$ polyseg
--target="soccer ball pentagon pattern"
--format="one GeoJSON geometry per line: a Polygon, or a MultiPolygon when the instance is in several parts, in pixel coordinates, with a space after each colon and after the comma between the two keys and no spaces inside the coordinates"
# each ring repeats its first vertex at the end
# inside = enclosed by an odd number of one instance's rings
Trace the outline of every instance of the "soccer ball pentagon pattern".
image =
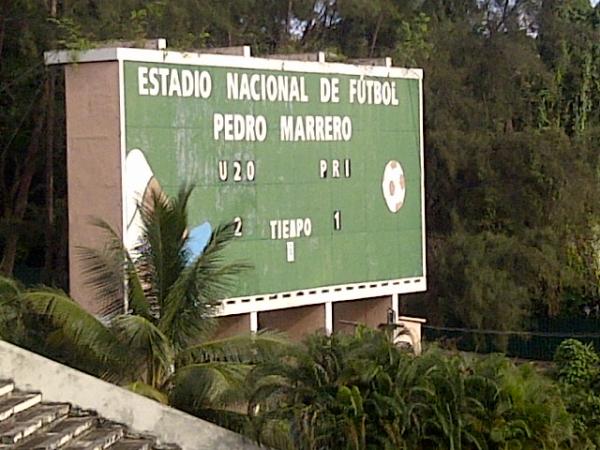
{"type": "Polygon", "coordinates": [[[384,198],[388,208],[391,213],[397,213],[401,208],[403,206],[406,192],[406,186],[404,172],[402,167],[398,161],[390,160],[385,166],[383,175],[382,188],[384,198]]]}

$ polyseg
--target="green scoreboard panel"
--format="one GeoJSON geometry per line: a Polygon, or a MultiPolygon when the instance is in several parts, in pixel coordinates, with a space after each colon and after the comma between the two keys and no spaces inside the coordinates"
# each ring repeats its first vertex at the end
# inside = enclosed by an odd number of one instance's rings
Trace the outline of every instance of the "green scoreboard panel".
{"type": "Polygon", "coordinates": [[[196,185],[190,200],[190,254],[198,255],[215,225],[234,221],[236,238],[226,251],[228,260],[244,260],[253,266],[239,278],[230,302],[283,298],[298,306],[324,299],[335,300],[423,290],[425,286],[422,103],[422,74],[420,70],[198,54],[188,58],[180,57],[121,61],[124,162],[124,216],[126,244],[133,245],[139,233],[139,216],[135,204],[151,185],[174,195],[183,183],[196,185]]]}

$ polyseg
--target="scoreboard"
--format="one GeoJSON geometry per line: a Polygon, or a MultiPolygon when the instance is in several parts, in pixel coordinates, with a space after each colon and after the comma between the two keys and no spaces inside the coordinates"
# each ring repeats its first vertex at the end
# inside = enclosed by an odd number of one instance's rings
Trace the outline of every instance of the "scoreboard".
{"type": "Polygon", "coordinates": [[[425,290],[422,98],[422,74],[421,70],[216,55],[197,55],[193,58],[155,58],[122,61],[122,128],[125,243],[132,246],[139,236],[140,218],[135,204],[153,186],[173,195],[183,183],[195,185],[189,204],[189,250],[193,257],[201,253],[211,232],[217,225],[234,221],[236,237],[226,250],[227,261],[246,261],[253,267],[241,275],[227,304],[285,298],[289,305],[300,305],[325,299],[337,300],[425,290]]]}

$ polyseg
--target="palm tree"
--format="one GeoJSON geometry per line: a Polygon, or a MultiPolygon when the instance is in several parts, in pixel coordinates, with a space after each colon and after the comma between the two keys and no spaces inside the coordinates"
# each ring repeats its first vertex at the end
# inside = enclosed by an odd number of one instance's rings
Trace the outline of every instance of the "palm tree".
{"type": "MultiPolygon", "coordinates": [[[[260,364],[252,371],[249,384],[253,387],[251,409],[257,439],[273,448],[311,450],[324,449],[361,450],[369,448],[389,448],[384,445],[374,445],[383,434],[382,428],[375,429],[374,422],[379,416],[369,405],[373,398],[372,387],[377,377],[384,373],[393,373],[401,361],[407,356],[394,347],[387,334],[359,327],[353,337],[335,333],[331,336],[315,335],[309,336],[302,344],[289,349],[285,357],[260,364]]],[[[395,446],[399,449],[408,447],[395,446]]]]}
{"type": "Polygon", "coordinates": [[[244,378],[254,363],[262,358],[271,358],[287,341],[276,333],[262,333],[224,338],[214,338],[216,300],[224,298],[240,272],[249,268],[245,263],[225,263],[223,251],[233,238],[233,224],[216,227],[202,253],[192,259],[188,250],[187,207],[192,188],[183,187],[176,196],[153,195],[149,204],[139,205],[143,224],[143,233],[139,245],[133,253],[126,250],[119,235],[103,222],[96,222],[107,234],[106,246],[102,250],[81,249],[86,262],[89,282],[107,306],[126,300],[126,309],[97,317],[89,313],[62,291],[47,288],[24,291],[19,295],[29,310],[44,317],[55,327],[47,338],[69,363],[159,401],[171,404],[201,417],[238,423],[245,399],[244,378]]]}
{"type": "Polygon", "coordinates": [[[358,327],[354,336],[313,336],[278,360],[260,364],[251,372],[250,379],[254,390],[250,404],[257,439],[274,448],[306,450],[329,449],[352,450],[425,450],[434,449],[457,450],[477,450],[519,448],[528,449],[559,449],[574,448],[572,422],[556,387],[527,364],[516,366],[503,356],[470,357],[446,352],[434,347],[417,356],[404,352],[393,345],[390,335],[358,327]]]}

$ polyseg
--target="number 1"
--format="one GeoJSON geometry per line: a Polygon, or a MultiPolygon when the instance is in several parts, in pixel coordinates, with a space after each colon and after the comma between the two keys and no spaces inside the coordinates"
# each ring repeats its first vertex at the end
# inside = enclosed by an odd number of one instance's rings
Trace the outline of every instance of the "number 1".
{"type": "Polygon", "coordinates": [[[338,231],[341,230],[342,226],[341,221],[341,211],[339,210],[335,210],[333,216],[333,222],[334,230],[338,231]]]}

